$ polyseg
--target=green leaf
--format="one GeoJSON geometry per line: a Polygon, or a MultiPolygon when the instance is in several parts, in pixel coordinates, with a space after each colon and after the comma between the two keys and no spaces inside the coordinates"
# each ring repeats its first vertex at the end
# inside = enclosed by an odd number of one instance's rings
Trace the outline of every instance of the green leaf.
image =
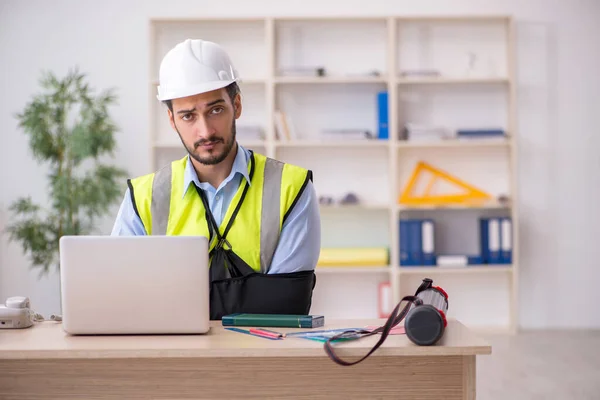
{"type": "Polygon", "coordinates": [[[107,164],[99,164],[97,160],[113,154],[116,144],[114,136],[118,129],[107,109],[118,101],[114,89],[106,89],[97,96],[84,75],[75,67],[70,70],[65,77],[59,78],[51,72],[42,72],[40,79],[41,93],[34,95],[21,112],[15,114],[19,126],[28,138],[32,156],[40,165],[40,170],[47,172],[49,201],[46,210],[34,203],[31,197],[20,198],[14,201],[9,208],[12,218],[5,231],[11,241],[19,242],[23,250],[30,259],[32,267],[39,268],[44,275],[58,260],[59,241],[62,236],[87,234],[93,230],[95,219],[102,216],[121,198],[126,171],[107,164]]]}
{"type": "Polygon", "coordinates": [[[71,211],[69,205],[72,196],[71,191],[71,180],[67,175],[60,173],[49,173],[51,201],[53,209],[62,213],[66,212],[67,213],[71,211]]]}
{"type": "Polygon", "coordinates": [[[79,182],[79,186],[77,191],[78,199],[78,204],[87,215],[94,217],[100,216],[107,212],[110,207],[122,194],[122,183],[127,176],[124,170],[111,166],[99,164],[93,172],[87,173],[85,177],[79,182]]]}
{"type": "Polygon", "coordinates": [[[21,198],[16,201],[9,206],[9,211],[13,213],[25,215],[35,214],[39,211],[40,207],[32,202],[31,196],[25,198],[21,198]]]}
{"type": "Polygon", "coordinates": [[[56,126],[52,125],[51,110],[46,98],[40,96],[36,98],[28,104],[23,112],[16,115],[19,121],[19,125],[29,137],[29,144],[35,159],[39,161],[56,161],[59,155],[59,151],[56,140],[56,126]]]}
{"type": "MultiPolygon", "coordinates": [[[[55,264],[56,256],[57,244],[54,239],[56,235],[55,227],[52,219],[44,219],[38,216],[36,212],[29,212],[15,222],[8,226],[6,230],[9,236],[9,241],[14,242],[20,242],[23,251],[30,256],[31,261],[34,266],[41,267],[45,273],[55,264]]],[[[28,211],[40,208],[31,204],[27,208],[28,211]]]]}

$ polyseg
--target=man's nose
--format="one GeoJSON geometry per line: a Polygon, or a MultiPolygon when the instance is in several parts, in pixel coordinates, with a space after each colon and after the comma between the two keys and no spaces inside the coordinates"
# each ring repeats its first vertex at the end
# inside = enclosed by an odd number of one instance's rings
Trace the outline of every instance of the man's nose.
{"type": "Polygon", "coordinates": [[[198,118],[195,128],[196,128],[196,136],[200,139],[205,139],[210,137],[214,135],[216,131],[213,125],[205,118],[200,117],[202,118],[198,118]]]}

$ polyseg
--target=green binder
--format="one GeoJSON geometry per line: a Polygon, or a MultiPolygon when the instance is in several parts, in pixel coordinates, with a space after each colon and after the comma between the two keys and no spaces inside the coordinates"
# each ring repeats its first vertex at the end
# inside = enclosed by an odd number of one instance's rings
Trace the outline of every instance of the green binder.
{"type": "Polygon", "coordinates": [[[222,316],[222,326],[229,326],[262,327],[278,327],[301,328],[312,328],[324,326],[324,316],[314,315],[298,315],[276,314],[262,314],[239,313],[222,316]]]}

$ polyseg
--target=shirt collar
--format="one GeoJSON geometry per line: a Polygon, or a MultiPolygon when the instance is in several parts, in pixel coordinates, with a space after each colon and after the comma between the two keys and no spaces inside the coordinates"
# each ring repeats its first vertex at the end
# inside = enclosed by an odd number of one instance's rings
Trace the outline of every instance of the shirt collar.
{"type": "MultiPolygon", "coordinates": [[[[251,182],[248,169],[248,165],[250,154],[250,152],[238,143],[236,156],[233,163],[231,172],[221,185],[222,186],[226,185],[229,181],[233,179],[237,173],[241,174],[247,181],[249,186],[251,182]]],[[[190,159],[189,154],[188,157],[184,174],[184,181],[182,197],[184,197],[191,183],[193,183],[200,187],[205,186],[200,183],[196,172],[190,159]]]]}

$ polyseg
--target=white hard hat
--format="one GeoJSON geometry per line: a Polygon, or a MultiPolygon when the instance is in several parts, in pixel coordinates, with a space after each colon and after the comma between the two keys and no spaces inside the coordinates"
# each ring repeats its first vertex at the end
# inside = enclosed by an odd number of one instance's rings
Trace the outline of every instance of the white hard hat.
{"type": "Polygon", "coordinates": [[[188,39],[177,45],[166,54],[161,63],[159,73],[158,100],[162,101],[189,96],[222,88],[238,80],[237,72],[234,68],[228,55],[222,47],[215,43],[209,41],[188,39]]]}

